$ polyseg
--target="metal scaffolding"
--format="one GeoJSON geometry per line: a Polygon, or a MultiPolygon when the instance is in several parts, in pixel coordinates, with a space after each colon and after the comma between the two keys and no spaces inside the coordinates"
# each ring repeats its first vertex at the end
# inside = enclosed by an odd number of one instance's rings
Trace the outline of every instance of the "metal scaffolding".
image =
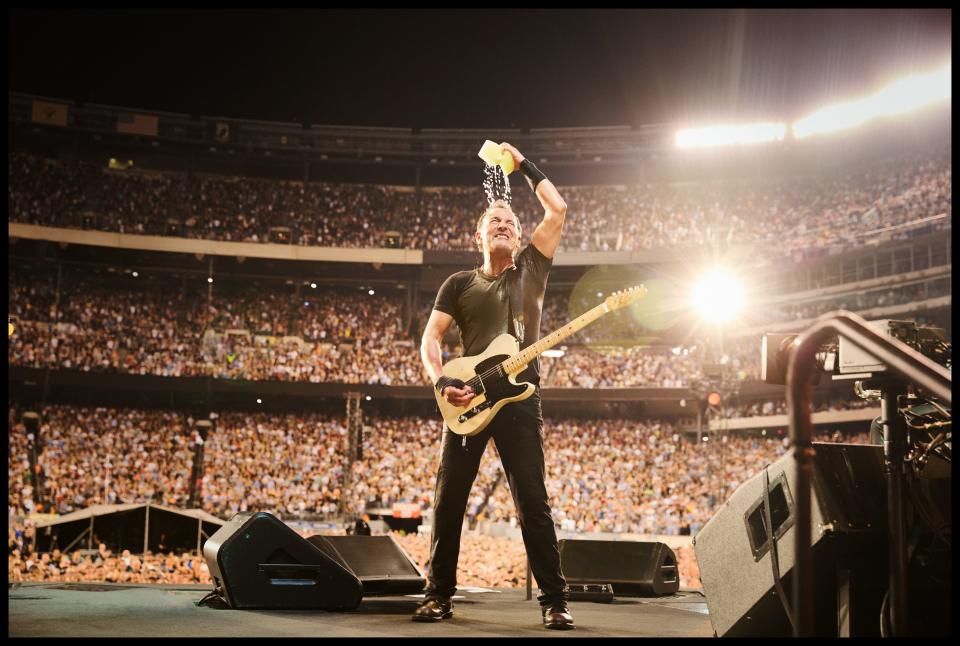
{"type": "Polygon", "coordinates": [[[346,400],[346,424],[348,440],[348,450],[349,462],[344,469],[343,483],[339,505],[339,512],[342,517],[346,517],[348,513],[352,513],[353,510],[348,508],[353,498],[353,467],[356,462],[362,459],[363,453],[363,415],[360,405],[363,395],[358,392],[347,392],[345,396],[346,400]]]}

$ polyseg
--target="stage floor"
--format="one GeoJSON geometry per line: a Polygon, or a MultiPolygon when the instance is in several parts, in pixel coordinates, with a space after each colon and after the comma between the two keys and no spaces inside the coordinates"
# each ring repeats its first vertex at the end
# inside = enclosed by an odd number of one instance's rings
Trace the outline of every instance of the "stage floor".
{"type": "Polygon", "coordinates": [[[356,610],[344,613],[313,610],[242,610],[216,609],[197,605],[210,589],[206,586],[195,586],[35,582],[10,585],[8,593],[9,637],[212,637],[216,636],[365,637],[516,637],[529,636],[584,637],[591,636],[644,637],[707,637],[713,634],[704,597],[698,592],[681,591],[676,595],[658,598],[619,598],[608,604],[578,601],[569,604],[577,626],[573,631],[551,631],[543,629],[535,597],[527,602],[524,589],[467,589],[454,600],[454,618],[433,624],[415,623],[409,618],[420,598],[413,596],[378,597],[366,598],[356,610]]]}

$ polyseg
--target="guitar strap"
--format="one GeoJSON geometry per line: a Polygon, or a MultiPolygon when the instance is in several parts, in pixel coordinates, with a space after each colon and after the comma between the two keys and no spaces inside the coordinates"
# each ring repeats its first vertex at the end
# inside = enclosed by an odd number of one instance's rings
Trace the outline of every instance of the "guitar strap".
{"type": "MultiPolygon", "coordinates": [[[[520,347],[523,347],[525,336],[525,327],[528,322],[525,319],[525,313],[523,307],[523,301],[521,271],[515,266],[509,272],[507,287],[509,297],[510,313],[510,324],[511,332],[517,339],[520,347]]],[[[540,368],[540,364],[539,357],[534,357],[531,363],[535,371],[539,376],[540,368]]]]}
{"type": "Polygon", "coordinates": [[[508,270],[507,283],[507,288],[509,304],[509,328],[510,332],[518,341],[521,346],[523,345],[525,328],[522,294],[522,287],[520,277],[520,270],[515,265],[508,270]]]}

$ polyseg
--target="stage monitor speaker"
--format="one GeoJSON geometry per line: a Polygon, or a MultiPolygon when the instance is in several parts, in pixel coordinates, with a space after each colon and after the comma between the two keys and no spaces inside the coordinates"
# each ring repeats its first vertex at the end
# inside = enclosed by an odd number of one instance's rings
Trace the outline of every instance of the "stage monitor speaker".
{"type": "MultiPolygon", "coordinates": [[[[815,443],[811,505],[811,544],[814,550],[816,634],[826,636],[879,634],[879,614],[886,583],[887,561],[886,487],[882,447],[868,445],[815,443]]],[[[764,520],[763,470],[739,486],[692,540],[714,632],[720,636],[791,636],[792,627],[775,590],[770,542],[764,520]]],[[[792,610],[795,533],[796,468],[792,449],[767,468],[771,521],[775,538],[782,589],[792,610]]]]}
{"type": "Polygon", "coordinates": [[[630,596],[649,597],[675,594],[679,588],[679,580],[676,556],[668,546],[659,542],[616,541],[594,540],[564,540],[559,541],[561,567],[568,584],[611,584],[615,596],[630,596]]]}
{"type": "Polygon", "coordinates": [[[358,578],[340,563],[313,545],[271,514],[262,512],[238,513],[203,544],[203,554],[212,577],[227,604],[235,609],[267,608],[350,609],[358,606],[362,598],[362,587],[358,578]]]}
{"type": "Polygon", "coordinates": [[[391,536],[348,535],[344,536],[334,536],[314,535],[306,540],[355,575],[361,583],[364,596],[403,594],[416,594],[424,591],[426,580],[422,571],[391,536]]]}

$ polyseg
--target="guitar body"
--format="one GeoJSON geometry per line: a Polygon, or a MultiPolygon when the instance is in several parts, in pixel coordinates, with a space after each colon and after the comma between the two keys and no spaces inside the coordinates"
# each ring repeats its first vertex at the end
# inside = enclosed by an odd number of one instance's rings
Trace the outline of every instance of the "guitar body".
{"type": "Polygon", "coordinates": [[[481,354],[452,360],[443,366],[443,375],[468,382],[472,379],[482,387],[473,387],[478,394],[464,407],[458,407],[449,403],[438,392],[434,392],[442,416],[449,429],[458,435],[471,436],[482,431],[493,419],[502,407],[511,402],[523,400],[531,396],[536,390],[535,384],[527,382],[516,383],[515,379],[524,366],[514,373],[505,373],[498,365],[519,351],[519,342],[511,334],[502,334],[494,339],[481,354]],[[489,370],[491,374],[483,376],[489,370]]]}
{"type": "Polygon", "coordinates": [[[646,288],[641,285],[621,292],[616,292],[601,303],[564,326],[520,351],[518,342],[511,334],[503,334],[495,338],[481,354],[452,360],[442,367],[442,374],[448,377],[459,379],[471,386],[476,394],[466,407],[458,407],[449,403],[434,390],[435,397],[442,416],[448,428],[458,435],[469,436],[480,433],[506,404],[529,398],[536,390],[535,384],[527,382],[517,382],[516,378],[529,363],[547,349],[609,312],[627,306],[646,294],[646,288]]]}

